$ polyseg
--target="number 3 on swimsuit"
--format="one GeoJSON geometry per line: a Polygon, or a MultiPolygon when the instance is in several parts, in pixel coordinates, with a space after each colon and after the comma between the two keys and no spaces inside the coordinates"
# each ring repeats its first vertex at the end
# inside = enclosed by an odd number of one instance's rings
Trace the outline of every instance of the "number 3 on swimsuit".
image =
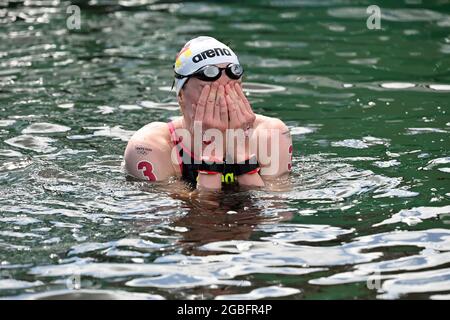
{"type": "Polygon", "coordinates": [[[289,149],[290,161],[288,164],[288,170],[291,171],[292,169],[293,152],[293,147],[294,146],[290,145],[289,149]]]}
{"type": "Polygon", "coordinates": [[[146,161],[140,161],[137,166],[137,169],[141,171],[144,176],[148,178],[149,181],[156,181],[157,179],[154,173],[153,172],[153,168],[152,164],[146,161]]]}

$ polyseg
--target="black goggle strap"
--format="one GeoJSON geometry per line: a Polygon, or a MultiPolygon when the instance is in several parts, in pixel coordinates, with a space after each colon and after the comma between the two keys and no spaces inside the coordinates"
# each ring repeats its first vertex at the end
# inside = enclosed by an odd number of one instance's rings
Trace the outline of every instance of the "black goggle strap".
{"type": "MultiPolygon", "coordinates": [[[[174,77],[177,79],[182,79],[190,76],[184,76],[179,74],[174,71],[174,77]]],[[[175,78],[172,83],[171,90],[172,91],[174,87],[175,83],[175,78]]]]}

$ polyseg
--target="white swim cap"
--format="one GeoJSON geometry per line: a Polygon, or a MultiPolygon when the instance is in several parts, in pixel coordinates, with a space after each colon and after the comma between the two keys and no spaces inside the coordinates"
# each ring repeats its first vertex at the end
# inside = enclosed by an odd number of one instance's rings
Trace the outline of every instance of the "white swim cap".
{"type": "MultiPolygon", "coordinates": [[[[215,65],[223,63],[230,63],[239,64],[236,54],[227,46],[214,38],[207,36],[200,36],[188,41],[177,55],[174,67],[175,72],[181,75],[189,75],[206,65],[215,65]]],[[[175,77],[176,93],[178,95],[181,89],[188,78],[176,79],[175,77]]]]}

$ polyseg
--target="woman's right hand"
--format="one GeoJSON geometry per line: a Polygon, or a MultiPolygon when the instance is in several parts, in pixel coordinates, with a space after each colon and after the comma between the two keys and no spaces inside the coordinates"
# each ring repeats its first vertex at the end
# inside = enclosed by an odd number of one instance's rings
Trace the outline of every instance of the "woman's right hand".
{"type": "Polygon", "coordinates": [[[204,86],[197,102],[193,107],[195,114],[192,119],[193,121],[194,127],[201,125],[203,134],[207,129],[217,129],[224,133],[228,127],[228,111],[226,105],[219,103],[219,99],[224,99],[225,95],[225,89],[223,86],[219,86],[216,82],[211,85],[204,86]]]}
{"type": "MultiPolygon", "coordinates": [[[[201,139],[194,137],[194,141],[202,141],[202,150],[209,150],[203,155],[209,158],[213,158],[218,161],[222,161],[226,143],[225,140],[225,133],[228,128],[229,120],[227,106],[218,102],[219,99],[224,99],[225,93],[225,88],[215,83],[211,85],[206,85],[203,89],[197,102],[193,107],[195,114],[193,118],[193,128],[192,133],[195,134],[201,133],[201,139]],[[214,140],[211,135],[205,134],[208,129],[215,129],[221,131],[221,139],[218,141],[213,141],[218,137],[215,135],[214,140]],[[214,150],[214,157],[212,154],[212,150],[214,150]],[[210,146],[211,142],[214,145],[210,146]]],[[[197,146],[197,150],[200,150],[199,146],[197,146]]]]}
{"type": "MultiPolygon", "coordinates": [[[[201,139],[194,137],[194,153],[201,151],[203,161],[209,161],[222,163],[224,159],[224,149],[225,143],[224,134],[228,128],[228,111],[226,107],[217,102],[217,98],[224,97],[224,87],[219,87],[216,82],[211,85],[207,85],[203,88],[198,101],[193,107],[195,114],[193,118],[193,134],[202,134],[201,139]],[[217,137],[213,140],[211,136],[204,134],[209,129],[215,129],[220,131],[220,139],[216,141],[217,137]],[[199,140],[202,146],[195,145],[199,140]]],[[[197,187],[200,190],[221,190],[221,174],[204,174],[199,172],[197,187]]]]}

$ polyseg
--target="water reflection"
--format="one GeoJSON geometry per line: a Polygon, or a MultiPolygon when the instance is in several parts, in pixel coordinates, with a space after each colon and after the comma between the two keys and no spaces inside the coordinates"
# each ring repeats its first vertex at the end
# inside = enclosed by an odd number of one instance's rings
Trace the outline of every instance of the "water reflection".
{"type": "Polygon", "coordinates": [[[272,222],[291,219],[294,210],[276,200],[282,200],[275,194],[272,198],[274,202],[263,206],[257,194],[252,191],[244,191],[232,186],[218,192],[199,193],[190,186],[180,181],[174,180],[169,189],[163,185],[159,186],[160,190],[165,190],[170,197],[182,201],[178,206],[185,209],[182,216],[173,219],[172,227],[182,236],[177,240],[183,251],[198,255],[205,253],[197,250],[201,245],[216,241],[237,240],[249,240],[257,227],[264,222],[272,222]],[[284,212],[276,216],[264,214],[268,205],[273,209],[277,209],[284,212]]]}

